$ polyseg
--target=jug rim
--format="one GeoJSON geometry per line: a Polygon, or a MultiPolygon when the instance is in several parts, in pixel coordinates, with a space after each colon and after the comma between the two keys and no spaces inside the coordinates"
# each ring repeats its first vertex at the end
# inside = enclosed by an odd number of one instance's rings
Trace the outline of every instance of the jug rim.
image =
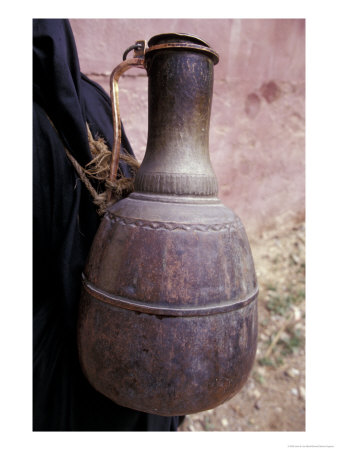
{"type": "Polygon", "coordinates": [[[211,47],[207,42],[195,35],[186,33],[176,32],[169,32],[167,33],[162,33],[155,35],[149,39],[148,44],[149,47],[160,43],[158,42],[164,40],[162,39],[185,38],[191,42],[197,44],[201,45],[206,46],[211,49],[211,47]]]}
{"type": "Polygon", "coordinates": [[[172,32],[168,33],[157,34],[148,40],[147,44],[147,48],[145,54],[149,53],[155,50],[161,50],[165,48],[170,49],[168,48],[187,49],[205,52],[211,57],[215,65],[219,62],[219,56],[217,52],[211,48],[209,44],[197,36],[195,35],[184,33],[177,33],[172,32]]]}

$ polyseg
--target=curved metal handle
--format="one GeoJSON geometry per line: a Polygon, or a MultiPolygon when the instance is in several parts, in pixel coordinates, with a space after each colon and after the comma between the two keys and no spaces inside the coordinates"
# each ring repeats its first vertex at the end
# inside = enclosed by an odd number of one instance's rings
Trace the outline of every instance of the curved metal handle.
{"type": "MultiPolygon", "coordinates": [[[[118,167],[121,142],[121,123],[119,105],[119,96],[118,81],[121,75],[132,67],[145,68],[144,61],[144,57],[146,46],[146,41],[137,41],[135,45],[128,48],[124,54],[123,60],[130,49],[134,49],[134,53],[133,58],[124,61],[115,68],[111,74],[110,81],[110,94],[112,106],[112,111],[114,135],[114,141],[112,150],[112,154],[110,170],[110,181],[113,182],[116,180],[118,167]]],[[[109,191],[108,196],[111,197],[111,191],[109,191]]],[[[111,201],[109,197],[107,201],[111,201]]]]}

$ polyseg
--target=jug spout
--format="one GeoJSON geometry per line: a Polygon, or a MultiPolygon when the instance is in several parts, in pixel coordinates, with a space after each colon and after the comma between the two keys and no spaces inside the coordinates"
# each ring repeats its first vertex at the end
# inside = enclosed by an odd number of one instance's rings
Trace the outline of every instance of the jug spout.
{"type": "Polygon", "coordinates": [[[145,57],[145,64],[148,76],[148,105],[149,109],[148,128],[148,140],[145,156],[136,178],[135,191],[185,195],[204,195],[211,196],[217,194],[217,182],[209,159],[209,133],[211,106],[213,86],[213,67],[217,59],[216,53],[197,38],[184,35],[167,34],[154,37],[149,42],[145,57]]]}

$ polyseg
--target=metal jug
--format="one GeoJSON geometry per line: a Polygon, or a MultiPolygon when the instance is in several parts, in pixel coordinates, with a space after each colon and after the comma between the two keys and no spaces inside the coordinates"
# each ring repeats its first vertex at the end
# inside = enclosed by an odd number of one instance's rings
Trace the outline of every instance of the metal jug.
{"type": "Polygon", "coordinates": [[[115,146],[119,147],[120,131],[117,89],[117,78],[130,67],[145,67],[148,76],[149,124],[146,153],[136,177],[134,192],[108,209],[96,235],[83,276],[83,290],[80,305],[78,336],[80,361],[85,375],[95,389],[120,405],[145,412],[166,416],[190,414],[216,407],[236,394],[246,382],[254,361],[257,343],[257,283],[251,251],[244,228],[239,218],[217,198],[217,183],[209,158],[208,140],[213,84],[213,67],[218,61],[218,55],[202,40],[194,36],[178,33],[156,35],[147,42],[139,40],[134,47],[134,57],[121,63],[112,74],[113,110],[115,133],[115,146]]]}

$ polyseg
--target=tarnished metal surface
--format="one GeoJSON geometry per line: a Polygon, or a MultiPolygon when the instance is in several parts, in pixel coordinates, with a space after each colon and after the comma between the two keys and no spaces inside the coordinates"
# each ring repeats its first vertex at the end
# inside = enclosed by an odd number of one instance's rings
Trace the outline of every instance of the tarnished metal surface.
{"type": "Polygon", "coordinates": [[[217,199],[217,183],[209,160],[208,137],[213,81],[214,52],[196,37],[169,34],[153,37],[144,55],[149,81],[149,125],[146,155],[137,175],[134,194],[112,206],[104,217],[93,244],[84,274],[78,333],[80,359],[85,375],[96,389],[117,403],[127,407],[160,415],[181,415],[212,408],[232,397],[245,383],[254,361],[257,337],[257,284],[251,252],[244,228],[239,218],[217,199]]]}

